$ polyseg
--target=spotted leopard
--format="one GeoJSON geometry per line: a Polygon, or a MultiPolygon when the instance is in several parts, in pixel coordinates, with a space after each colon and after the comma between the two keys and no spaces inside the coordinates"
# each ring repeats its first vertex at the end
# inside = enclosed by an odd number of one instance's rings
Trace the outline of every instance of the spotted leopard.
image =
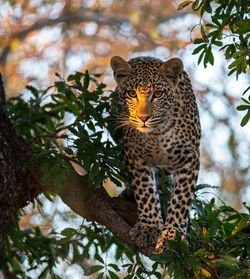
{"type": "Polygon", "coordinates": [[[190,208],[199,170],[199,154],[200,132],[199,113],[189,77],[183,69],[183,64],[180,59],[174,58],[164,62],[158,59],[150,57],[137,57],[126,62],[118,55],[111,58],[111,65],[117,85],[118,98],[121,110],[119,120],[122,127],[123,125],[124,158],[137,205],[138,221],[129,233],[139,247],[153,247],[155,254],[167,249],[164,239],[175,239],[176,229],[185,237],[190,208]],[[158,192],[156,185],[156,173],[154,169],[159,166],[173,176],[171,199],[167,212],[165,221],[163,221],[158,192]]]}

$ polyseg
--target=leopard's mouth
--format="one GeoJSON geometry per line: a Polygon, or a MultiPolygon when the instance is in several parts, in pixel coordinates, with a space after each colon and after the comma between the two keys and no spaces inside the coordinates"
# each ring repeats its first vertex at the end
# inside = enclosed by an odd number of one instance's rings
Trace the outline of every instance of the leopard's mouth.
{"type": "Polygon", "coordinates": [[[138,129],[139,131],[144,133],[148,133],[152,131],[153,131],[154,128],[150,127],[148,127],[144,125],[143,127],[137,127],[137,131],[138,129]]]}
{"type": "Polygon", "coordinates": [[[152,131],[153,131],[156,126],[155,124],[154,126],[155,122],[154,124],[151,118],[149,121],[141,121],[139,118],[130,116],[129,120],[130,124],[136,128],[138,130],[143,133],[148,133],[152,131]]]}
{"type": "Polygon", "coordinates": [[[152,127],[149,123],[149,121],[144,122],[140,121],[139,125],[136,125],[137,130],[138,130],[143,133],[148,133],[152,131],[153,131],[154,127],[152,127]]]}

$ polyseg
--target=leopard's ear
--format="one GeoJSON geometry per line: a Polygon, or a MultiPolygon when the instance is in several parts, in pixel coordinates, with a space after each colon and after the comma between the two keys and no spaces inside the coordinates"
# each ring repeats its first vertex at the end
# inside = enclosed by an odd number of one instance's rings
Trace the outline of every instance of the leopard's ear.
{"type": "Polygon", "coordinates": [[[133,72],[133,71],[130,65],[125,60],[118,56],[113,56],[111,59],[110,64],[112,69],[114,73],[114,77],[118,85],[119,85],[127,78],[129,74],[133,72]]]}
{"type": "Polygon", "coordinates": [[[164,77],[170,80],[171,80],[175,87],[177,85],[179,78],[179,74],[182,73],[183,69],[183,63],[181,59],[177,58],[172,58],[161,65],[160,70],[164,77]]]}

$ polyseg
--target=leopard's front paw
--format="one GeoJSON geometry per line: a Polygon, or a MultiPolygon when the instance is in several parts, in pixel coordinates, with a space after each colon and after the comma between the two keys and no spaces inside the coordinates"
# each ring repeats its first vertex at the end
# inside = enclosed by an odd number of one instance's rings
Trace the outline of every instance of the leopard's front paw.
{"type": "Polygon", "coordinates": [[[132,229],[130,232],[130,237],[131,235],[132,240],[134,240],[137,246],[141,247],[145,247],[148,248],[156,245],[157,240],[161,233],[161,228],[154,227],[150,227],[145,225],[140,224],[142,223],[137,223],[132,229]]]}
{"type": "Polygon", "coordinates": [[[176,229],[172,227],[166,227],[162,230],[161,235],[158,239],[155,248],[154,254],[159,254],[164,252],[168,250],[170,250],[169,249],[166,243],[166,240],[175,240],[176,229]]]}

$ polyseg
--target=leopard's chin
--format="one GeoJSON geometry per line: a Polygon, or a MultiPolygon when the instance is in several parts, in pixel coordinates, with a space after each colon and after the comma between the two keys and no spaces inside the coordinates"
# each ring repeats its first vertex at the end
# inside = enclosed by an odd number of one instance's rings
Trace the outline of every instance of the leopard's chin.
{"type": "Polygon", "coordinates": [[[148,133],[152,131],[153,131],[154,128],[150,127],[144,127],[146,126],[142,127],[137,127],[137,131],[138,129],[139,131],[144,133],[148,133]]]}

